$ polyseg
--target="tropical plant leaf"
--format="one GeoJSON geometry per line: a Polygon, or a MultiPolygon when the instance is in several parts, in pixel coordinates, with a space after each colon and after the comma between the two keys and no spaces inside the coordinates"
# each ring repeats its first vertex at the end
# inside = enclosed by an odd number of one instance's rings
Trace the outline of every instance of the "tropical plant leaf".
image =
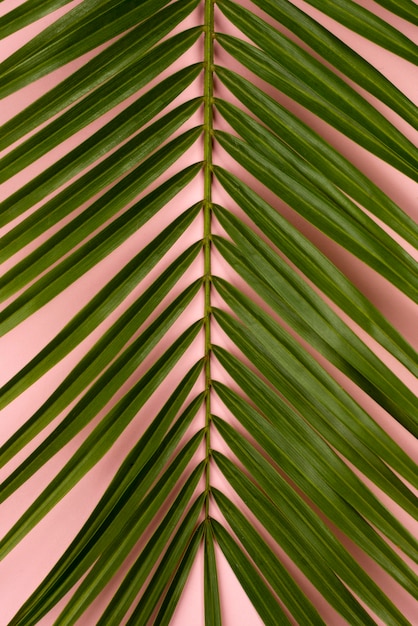
{"type": "Polygon", "coordinates": [[[418,243],[418,231],[417,224],[406,214],[387,196],[336,150],[309,127],[266,94],[242,77],[224,68],[216,67],[216,74],[234,95],[247,107],[271,130],[297,153],[316,168],[327,172],[327,177],[350,196],[382,220],[416,247],[418,243]]]}
{"type": "MultiPolygon", "coordinates": [[[[335,219],[331,219],[330,200],[307,182],[303,185],[299,176],[291,175],[281,169],[282,159],[271,160],[269,153],[265,154],[264,149],[258,149],[232,136],[222,132],[217,132],[216,136],[218,140],[231,156],[277,195],[286,201],[292,208],[297,207],[302,215],[326,234],[392,282],[416,302],[418,298],[416,284],[417,279],[415,269],[410,265],[411,270],[403,276],[396,276],[397,268],[389,264],[385,267],[383,248],[379,256],[378,245],[373,234],[373,250],[365,247],[364,227],[354,218],[347,214],[347,207],[340,206],[332,212],[335,219]],[[378,251],[375,256],[374,249],[378,251]],[[412,283],[407,278],[412,278],[412,283]]],[[[399,258],[399,265],[402,269],[402,262],[399,258]]],[[[332,194],[332,189],[328,192],[332,194]]]]}
{"type": "MultiPolygon", "coordinates": [[[[289,439],[287,449],[283,451],[283,446],[268,444],[264,438],[264,447],[268,450],[276,449],[272,456],[279,466],[287,469],[288,473],[313,501],[318,500],[311,488],[307,488],[308,478],[315,476],[316,486],[322,486],[323,490],[321,494],[321,507],[337,525],[343,524],[345,533],[364,547],[365,551],[373,553],[374,557],[387,569],[392,571],[399,565],[399,578],[409,587],[411,583],[411,573],[404,575],[401,571],[407,572],[398,557],[392,552],[388,551],[387,547],[364,521],[354,514],[350,506],[335,492],[331,495],[330,484],[325,487],[325,481],[318,478],[320,471],[315,468],[304,469],[305,475],[301,477],[302,472],[297,467],[297,459],[300,454],[301,447],[298,443],[296,438],[289,434],[289,439]]],[[[234,409],[234,414],[253,436],[260,442],[260,434],[256,431],[255,422],[260,423],[260,419],[256,412],[235,398],[231,399],[227,391],[223,390],[219,392],[229,408],[234,409]]],[[[231,438],[226,425],[217,423],[222,429],[222,433],[232,449],[238,449],[237,444],[231,438]]],[[[356,479],[347,472],[340,472],[341,484],[347,484],[347,492],[350,491],[349,482],[355,483],[356,479]],[[344,478],[341,474],[345,474],[344,478]]],[[[277,444],[278,437],[277,432],[273,436],[274,428],[264,425],[266,429],[272,436],[273,441],[277,444]]],[[[247,444],[243,440],[241,447],[247,444]]],[[[217,389],[222,389],[217,383],[217,389]]],[[[338,461],[334,466],[338,465],[338,461]]]]}
{"type": "Polygon", "coordinates": [[[287,625],[291,623],[284,612],[275,600],[273,595],[256,570],[226,531],[215,519],[213,523],[215,531],[215,536],[223,552],[245,591],[265,624],[273,626],[277,622],[277,618],[282,623],[287,625]]]}
{"type": "MultiPolygon", "coordinates": [[[[170,291],[201,248],[200,244],[195,244],[192,248],[185,251],[144,293],[104,335],[49,398],[45,404],[28,420],[2,448],[0,453],[1,465],[5,464],[37,434],[76,398],[105,368],[104,363],[110,363],[134,332],[148,317],[153,309],[170,291]]],[[[24,389],[24,383],[19,378],[16,382],[17,389],[24,389]]]]}
{"type": "MultiPolygon", "coordinates": [[[[113,539],[116,535],[112,522],[121,509],[129,507],[129,503],[135,495],[138,484],[147,490],[165,462],[166,450],[171,454],[170,445],[177,443],[175,438],[165,437],[163,446],[161,446],[164,435],[193,386],[202,367],[201,363],[188,373],[152,424],[132,450],[120,468],[92,514],[77,536],[43,583],[23,606],[20,613],[35,623],[67,592],[82,574],[86,572],[101,550],[106,541],[106,535],[113,539]],[[154,457],[159,462],[153,463],[154,457]]],[[[181,431],[181,427],[194,417],[197,409],[203,398],[199,396],[177,421],[180,428],[172,429],[172,434],[181,431]]],[[[125,585],[122,585],[115,602],[124,592],[125,585]]]]}
{"type": "MultiPolygon", "coordinates": [[[[38,481],[42,468],[57,460],[57,467],[0,537],[1,569],[45,516],[103,459],[111,459],[114,472],[50,570],[5,618],[10,626],[35,626],[60,605],[54,624],[71,625],[88,618],[98,624],[170,624],[201,554],[203,614],[189,622],[222,625],[228,592],[220,586],[225,558],[264,624],[327,624],[319,596],[348,624],[411,625],[411,615],[370,571],[378,567],[408,598],[416,599],[418,546],[411,524],[402,522],[398,512],[417,520],[417,467],[399,436],[417,436],[418,399],[408,381],[418,374],[417,347],[388,321],[369,293],[349,280],[343,253],[412,306],[418,302],[418,227],[413,217],[369,177],[356,154],[347,158],[346,140],[364,150],[385,175],[418,181],[418,153],[414,140],[418,111],[413,101],[360,53],[362,37],[397,57],[408,69],[418,61],[418,46],[393,23],[351,0],[307,2],[324,13],[320,21],[288,0],[173,0],[79,0],[27,0],[18,6],[7,0],[0,23],[0,39],[21,42],[0,66],[0,95],[11,103],[35,84],[40,95],[1,124],[0,184],[4,184],[0,215],[0,301],[0,349],[18,341],[30,325],[36,335],[58,303],[68,302],[70,311],[21,363],[2,376],[0,406],[8,417],[48,379],[48,394],[25,409],[0,446],[0,504],[5,511],[23,486],[38,481]],[[353,32],[353,49],[335,35],[334,21],[353,32]],[[73,297],[87,285],[88,297],[73,297]],[[54,378],[56,365],[65,372],[54,378]]],[[[378,0],[383,7],[417,26],[418,13],[412,0],[378,0]]]]}
{"type": "MultiPolygon", "coordinates": [[[[416,64],[418,59],[417,55],[418,51],[417,47],[388,23],[382,20],[372,13],[351,0],[339,0],[336,2],[312,0],[308,0],[309,3],[317,7],[349,28],[359,33],[383,47],[408,60],[416,64]]],[[[400,3],[397,8],[401,15],[413,16],[413,12],[407,10],[412,8],[408,2],[400,3]]],[[[386,2],[381,2],[381,4],[391,9],[394,7],[394,3],[386,0],[386,2]]]]}
{"type": "Polygon", "coordinates": [[[418,14],[415,3],[411,0],[403,0],[400,2],[393,0],[377,0],[378,3],[389,10],[416,25],[418,25],[418,14]]]}
{"type": "Polygon", "coordinates": [[[205,561],[204,582],[205,604],[205,623],[213,626],[222,624],[218,584],[217,568],[214,547],[212,526],[208,521],[205,530],[205,561]]]}
{"type": "Polygon", "coordinates": [[[240,511],[220,492],[214,489],[213,493],[216,501],[235,533],[240,539],[256,565],[268,579],[274,590],[290,609],[293,616],[301,623],[324,624],[321,618],[297,586],[294,581],[280,561],[269,548],[240,511]]]}
{"type": "Polygon", "coordinates": [[[116,572],[139,538],[173,489],[195,452],[202,439],[203,431],[195,435],[181,451],[167,469],[158,482],[136,509],[130,511],[130,515],[124,524],[119,527],[119,531],[115,539],[109,543],[62,612],[57,623],[66,624],[73,624],[84,611],[87,605],[92,602],[99,592],[116,572]]]}
{"type": "Polygon", "coordinates": [[[222,0],[222,10],[245,35],[258,42],[259,49],[235,37],[228,35],[217,35],[217,40],[225,50],[242,64],[281,91],[324,119],[358,143],[417,181],[417,149],[383,117],[343,81],[278,32],[261,20],[233,4],[222,0]]]}
{"type": "Polygon", "coordinates": [[[0,91],[2,97],[11,92],[56,69],[100,45],[107,42],[127,29],[153,15],[162,7],[168,4],[167,0],[151,0],[141,3],[140,7],[129,7],[129,0],[109,0],[98,3],[89,0],[77,6],[43,31],[3,62],[1,84],[5,84],[4,91],[0,91]]]}
{"type": "MultiPolygon", "coordinates": [[[[102,616],[98,624],[106,624],[110,618],[114,619],[123,618],[129,608],[139,592],[151,570],[151,565],[154,565],[167,546],[167,540],[178,518],[173,516],[183,512],[180,507],[186,502],[190,502],[192,488],[196,486],[190,479],[196,477],[192,475],[177,498],[174,504],[153,537],[150,541],[129,573],[124,582],[102,616]]],[[[186,536],[194,529],[200,513],[204,497],[202,493],[193,504],[185,519],[184,532],[186,536]]],[[[197,467],[194,473],[198,478],[203,469],[203,465],[197,467]],[[200,469],[200,474],[196,470],[200,469]]]]}
{"type": "Polygon", "coordinates": [[[186,518],[182,526],[164,556],[153,578],[127,623],[131,626],[137,623],[147,623],[153,611],[159,602],[164,588],[169,582],[174,568],[179,564],[171,586],[171,593],[165,593],[165,600],[156,619],[161,620],[173,609],[172,604],[178,600],[178,591],[184,584],[184,578],[190,570],[191,562],[196,553],[203,536],[204,530],[202,523],[196,529],[186,533],[188,519],[186,518]]]}
{"type": "MultiPolygon", "coordinates": [[[[352,79],[357,84],[362,86],[404,117],[415,128],[417,124],[415,106],[375,68],[314,20],[289,2],[275,3],[270,0],[258,0],[254,3],[286,27],[330,63],[352,79]]],[[[414,63],[417,62],[418,50],[414,43],[401,35],[398,31],[382,20],[376,20],[376,16],[351,3],[351,8],[362,13],[359,20],[362,32],[367,38],[371,38],[372,29],[361,22],[365,15],[371,20],[378,22],[377,30],[381,36],[380,45],[396,51],[400,55],[414,63]]],[[[328,13],[327,8],[332,5],[328,2],[321,5],[321,9],[328,13]]],[[[349,27],[359,32],[355,27],[354,20],[350,21],[349,27]]],[[[350,20],[346,17],[346,24],[350,20]]],[[[339,3],[341,8],[344,3],[339,3]]]]}
{"type": "MultiPolygon", "coordinates": [[[[216,246],[234,269],[249,283],[278,314],[306,340],[373,397],[384,407],[396,414],[399,421],[414,423],[414,417],[418,408],[416,398],[412,392],[395,377],[392,377],[392,372],[381,363],[336,316],[320,307],[322,302],[318,300],[304,288],[307,283],[299,282],[297,277],[293,277],[293,284],[300,289],[290,290],[286,278],[288,266],[285,266],[283,274],[277,267],[280,263],[278,258],[276,266],[278,270],[275,274],[270,265],[264,262],[256,250],[240,240],[239,244],[242,255],[225,241],[216,239],[216,246]],[[257,270],[254,275],[245,263],[245,258],[252,258],[257,264],[257,270]],[[309,311],[310,327],[303,323],[300,314],[302,310],[309,311]],[[391,401],[397,397],[396,408],[391,401]],[[381,386],[379,381],[381,373],[381,386]],[[270,288],[271,283],[275,288],[270,288]]],[[[229,304],[233,309],[232,300],[233,296],[227,283],[214,279],[215,284],[223,295],[229,292],[229,304]]]]}
{"type": "MultiPolygon", "coordinates": [[[[393,327],[389,325],[376,308],[364,296],[328,259],[285,219],[241,181],[226,171],[216,167],[215,171],[218,178],[226,190],[266,236],[267,232],[270,239],[310,280],[359,325],[405,365],[413,374],[418,375],[416,352],[393,327]]],[[[234,217],[217,205],[214,209],[215,215],[225,223],[234,222],[234,217]]]]}
{"type": "MultiPolygon", "coordinates": [[[[359,595],[366,595],[370,604],[370,593],[373,586],[371,581],[364,572],[359,578],[353,576],[353,571],[348,567],[349,557],[333,551],[334,546],[329,533],[325,540],[325,528],[310,529],[310,534],[306,535],[307,525],[303,524],[303,530],[299,529],[299,524],[295,527],[297,509],[302,506],[302,501],[294,502],[290,512],[284,502],[285,481],[281,482],[280,496],[275,505],[256,488],[232,462],[219,453],[214,453],[217,463],[240,495],[257,516],[261,516],[268,526],[270,534],[292,555],[292,559],[318,587],[324,596],[350,623],[374,623],[335,574],[336,572],[346,580],[351,579],[350,583],[359,595]],[[309,551],[313,556],[307,565],[304,561],[304,554],[309,551]],[[333,554],[332,558],[327,554],[328,548],[333,554]],[[326,558],[327,566],[322,560],[326,558]]],[[[256,455],[253,447],[246,459],[258,479],[262,479],[261,472],[256,472],[257,461],[261,461],[261,455],[256,455]]],[[[376,598],[376,604],[386,619],[388,615],[390,604],[383,599],[376,598]]],[[[402,613],[392,606],[392,623],[403,623],[402,613]]],[[[270,481],[265,476],[264,487],[270,481]]],[[[296,497],[295,491],[290,496],[296,497]]],[[[341,545],[337,549],[343,549],[341,545]]]]}

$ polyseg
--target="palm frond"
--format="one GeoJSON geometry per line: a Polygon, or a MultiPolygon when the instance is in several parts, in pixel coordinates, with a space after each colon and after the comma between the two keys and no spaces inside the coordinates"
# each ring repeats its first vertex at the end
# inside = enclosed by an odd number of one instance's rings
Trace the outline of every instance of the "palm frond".
{"type": "MultiPolygon", "coordinates": [[[[3,624],[29,626],[55,615],[53,623],[170,624],[199,553],[202,557],[203,624],[219,626],[228,597],[219,574],[226,559],[264,624],[325,624],[330,614],[348,624],[410,625],[410,616],[396,600],[396,590],[416,599],[417,579],[410,563],[418,560],[418,541],[394,510],[417,520],[417,466],[393,432],[417,436],[418,399],[407,381],[418,375],[416,349],[353,281],[339,257],[353,259],[405,301],[418,302],[417,223],[341,146],[348,140],[393,174],[418,182],[418,151],[413,139],[418,117],[415,104],[360,54],[337,37],[327,17],[394,54],[409,68],[418,62],[418,46],[390,21],[350,0],[307,2],[324,13],[321,18],[289,1],[174,0],[27,1],[16,8],[11,1],[0,21],[0,36],[6,43],[22,36],[22,44],[0,66],[0,93],[5,102],[17,102],[34,84],[44,90],[3,123],[0,135],[1,228],[0,329],[3,345],[18,344],[28,328],[37,336],[58,303],[67,307],[15,368],[4,360],[0,406],[11,419],[0,453],[3,476],[0,495],[3,510],[57,460],[55,472],[37,489],[0,539],[1,567],[5,567],[46,516],[108,458],[113,470],[49,572],[11,609],[3,624]],[[395,585],[388,593],[371,572],[376,567],[395,585]],[[34,401],[14,423],[15,408],[27,396],[34,401]],[[24,27],[38,24],[38,34],[26,40],[24,27]],[[45,380],[50,387],[39,401],[34,395],[45,380]]],[[[379,5],[417,26],[418,12],[412,0],[380,1],[379,5]]]]}

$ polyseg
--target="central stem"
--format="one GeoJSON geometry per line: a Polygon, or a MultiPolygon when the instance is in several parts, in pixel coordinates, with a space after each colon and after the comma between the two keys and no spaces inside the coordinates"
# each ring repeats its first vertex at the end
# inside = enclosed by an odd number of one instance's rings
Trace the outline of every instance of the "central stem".
{"type": "Polygon", "coordinates": [[[204,43],[204,199],[203,203],[204,219],[204,316],[205,342],[205,380],[206,402],[205,408],[206,446],[206,517],[209,517],[210,462],[210,434],[211,412],[211,224],[212,202],[212,164],[213,120],[213,44],[214,22],[214,0],[205,0],[204,43]]]}

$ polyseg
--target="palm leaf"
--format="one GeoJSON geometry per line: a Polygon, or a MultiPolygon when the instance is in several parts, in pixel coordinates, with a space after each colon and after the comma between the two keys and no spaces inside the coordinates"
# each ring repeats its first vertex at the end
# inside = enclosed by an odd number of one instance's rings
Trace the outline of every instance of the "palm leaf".
{"type": "MultiPolygon", "coordinates": [[[[203,613],[189,623],[221,624],[228,593],[222,583],[226,560],[264,624],[320,624],[410,624],[412,618],[396,598],[416,598],[417,581],[411,563],[418,560],[418,544],[407,520],[417,520],[417,466],[399,438],[417,435],[418,400],[408,382],[418,375],[416,347],[387,318],[347,265],[349,258],[409,306],[418,302],[417,225],[411,215],[371,179],[357,156],[347,158],[346,145],[354,145],[394,179],[418,181],[418,152],[413,140],[418,118],[416,105],[358,52],[338,38],[328,17],[395,56],[408,68],[418,60],[418,46],[391,22],[350,0],[308,2],[324,14],[296,7],[292,2],[166,0],[83,0],[74,6],[66,0],[27,1],[16,7],[7,1],[0,22],[0,38],[21,43],[0,66],[0,95],[18,111],[4,120],[0,132],[1,233],[0,322],[2,354],[22,352],[15,362],[6,357],[0,400],[6,431],[0,450],[2,509],[6,512],[22,502],[0,539],[1,566],[5,573],[37,531],[104,462],[112,466],[102,488],[48,570],[5,616],[5,624],[26,626],[39,623],[170,624],[201,553],[203,613]],[[393,591],[372,574],[377,567],[392,584],[393,591]],[[31,497],[23,500],[20,489],[37,484],[31,497]],[[39,97],[25,101],[32,86],[40,87],[39,97]],[[29,331],[33,345],[21,350],[29,331]]],[[[384,8],[416,26],[418,14],[413,1],[380,1],[384,8]]]]}

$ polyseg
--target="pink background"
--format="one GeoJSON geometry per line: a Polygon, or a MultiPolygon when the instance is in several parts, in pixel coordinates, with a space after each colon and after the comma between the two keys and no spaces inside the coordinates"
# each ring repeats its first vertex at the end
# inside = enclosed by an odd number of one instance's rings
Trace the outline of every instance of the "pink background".
{"type": "MultiPolygon", "coordinates": [[[[164,404],[160,392],[157,398],[152,398],[112,449],[94,468],[0,565],[0,626],[5,626],[17,609],[41,580],[84,522],[106,488],[113,473],[136,437],[145,429],[147,420],[164,404]]],[[[0,384],[4,383],[29,361],[118,270],[178,214],[202,197],[202,178],[198,180],[116,251],[44,308],[0,340],[0,384]]],[[[417,308],[404,296],[348,253],[319,236],[318,242],[417,349],[417,308]]],[[[358,147],[309,113],[282,97],[281,101],[300,114],[333,143],[415,219],[418,215],[418,195],[415,183],[358,147]]],[[[0,427],[0,443],[4,441],[38,408],[100,335],[132,300],[133,296],[77,348],[13,403],[3,411],[0,427]]],[[[362,54],[397,86],[413,100],[418,102],[418,78],[416,68],[326,18],[300,0],[293,0],[295,5],[302,7],[362,54]]],[[[0,535],[7,531],[69,457],[89,431],[89,427],[37,473],[35,477],[0,507],[0,535]]],[[[217,551],[224,626],[258,626],[262,622],[244,594],[221,553],[217,551]]],[[[184,594],[173,619],[173,626],[197,626],[203,622],[203,556],[199,552],[184,594]]],[[[336,376],[411,455],[417,457],[415,441],[378,406],[328,364],[327,368],[336,376]]],[[[72,71],[73,65],[56,72],[2,102],[0,113],[0,125],[72,71]]],[[[418,625],[417,608],[412,598],[365,557],[358,557],[414,625],[418,625]]],[[[80,133],[0,188],[0,198],[5,198],[16,188],[86,136],[80,133]]],[[[202,236],[202,222],[198,218],[176,246],[141,284],[136,293],[140,293],[181,250],[202,236]]],[[[203,338],[199,337],[162,388],[167,393],[202,354],[203,338]]],[[[34,27],[30,27],[0,43],[0,60],[5,58],[53,18],[47,17],[34,27]]],[[[327,624],[338,626],[346,623],[318,595],[300,574],[295,574],[318,605],[327,624]]],[[[88,626],[96,623],[116,585],[112,583],[77,623],[88,626]]],[[[407,371],[363,334],[365,340],[397,373],[413,390],[417,383],[407,371]]],[[[198,296],[174,327],[173,332],[181,331],[202,314],[202,297],[198,296]]],[[[379,102],[377,107],[412,140],[416,142],[416,135],[411,128],[379,102]]],[[[237,279],[214,252],[213,272],[233,280],[237,279]]],[[[411,519],[383,496],[382,500],[392,509],[413,533],[418,530],[411,519]]],[[[182,285],[186,285],[203,272],[200,257],[185,275],[182,285]]],[[[403,20],[391,15],[390,21],[412,39],[417,33],[403,20]]],[[[198,143],[187,154],[182,165],[202,159],[202,144],[198,143]]],[[[141,368],[145,372],[171,341],[163,340],[163,346],[149,356],[141,368]]],[[[361,4],[385,18],[390,14],[370,0],[362,0],[361,4]]],[[[187,57],[188,64],[202,57],[202,44],[201,39],[187,57]]],[[[214,183],[214,200],[232,207],[231,202],[214,183]]],[[[0,15],[5,14],[21,2],[5,0],[0,4],[0,15]]],[[[228,157],[216,146],[213,160],[222,165],[228,164],[228,157]]],[[[181,99],[201,93],[202,86],[200,78],[181,99]]],[[[214,323],[213,342],[228,343],[214,323]]],[[[216,63],[231,64],[224,52],[216,50],[216,63]]],[[[51,625],[58,612],[54,611],[40,622],[40,626],[51,625]]],[[[214,377],[228,382],[225,373],[214,363],[214,377]]],[[[201,9],[190,18],[190,25],[202,22],[201,9]]],[[[15,465],[11,463],[0,473],[0,480],[8,475],[15,465]]],[[[225,416],[225,409],[214,400],[213,410],[225,416]]],[[[225,488],[221,478],[213,471],[213,482],[225,488]]],[[[217,16],[219,30],[227,27],[224,18],[217,16]]],[[[195,431],[205,423],[203,413],[194,426],[195,431]]],[[[89,134],[104,122],[102,118],[89,129],[89,134]]],[[[403,241],[404,248],[417,257],[416,252],[403,241]]],[[[78,2],[73,2],[58,13],[64,13],[78,2]]],[[[191,123],[201,123],[200,111],[191,123]]],[[[217,83],[217,96],[226,93],[217,83]]],[[[214,434],[212,445],[217,448],[219,442],[214,434]]],[[[21,455],[21,459],[31,451],[28,446],[21,455]]],[[[213,304],[221,304],[215,295],[213,304]]],[[[215,233],[221,229],[214,223],[215,233]]],[[[217,515],[214,505],[211,514],[217,515]]],[[[307,233],[311,229],[302,224],[307,233]]],[[[118,110],[127,106],[128,100],[118,110]]]]}

